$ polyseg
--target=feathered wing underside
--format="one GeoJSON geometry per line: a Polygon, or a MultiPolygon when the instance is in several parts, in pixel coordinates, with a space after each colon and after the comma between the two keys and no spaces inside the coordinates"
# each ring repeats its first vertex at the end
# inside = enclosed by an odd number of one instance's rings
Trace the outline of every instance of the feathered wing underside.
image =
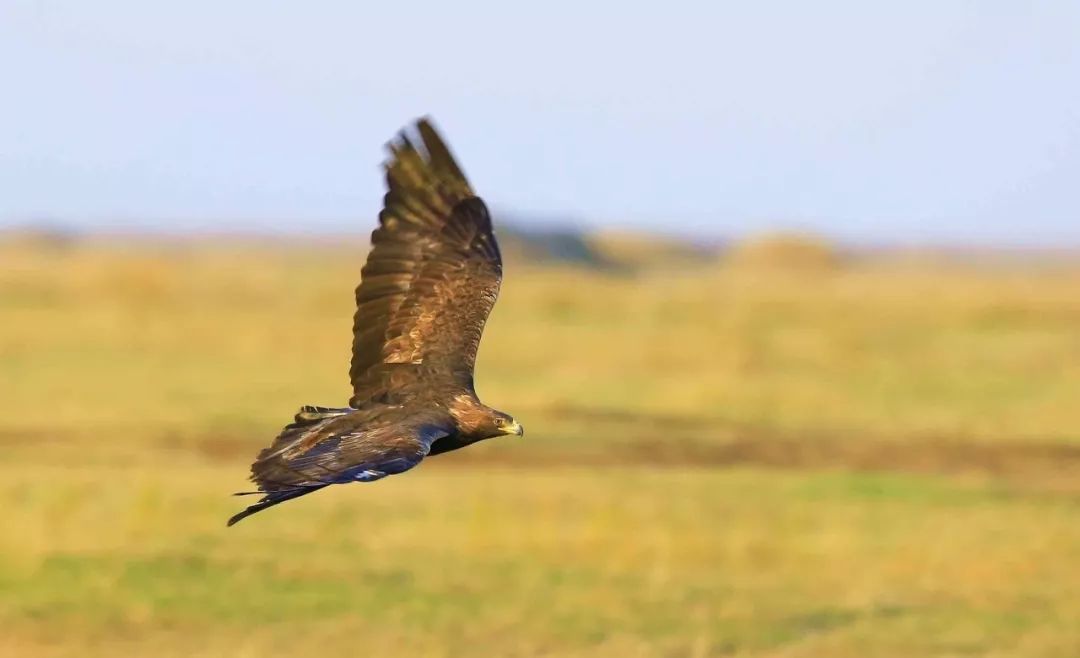
{"type": "Polygon", "coordinates": [[[343,414],[337,409],[326,410],[321,418],[311,418],[314,414],[304,407],[291,424],[286,426],[270,447],[263,450],[252,465],[251,480],[257,485],[261,500],[230,519],[229,526],[256,512],[333,484],[371,481],[403,472],[417,465],[429,452],[434,442],[450,433],[449,422],[435,416],[405,417],[406,411],[393,408],[374,409],[343,414]]]}
{"type": "Polygon", "coordinates": [[[428,380],[442,378],[460,383],[470,380],[483,327],[497,297],[502,273],[501,258],[486,205],[474,193],[443,141],[425,119],[416,124],[423,146],[416,146],[404,132],[390,145],[391,157],[386,165],[388,190],[379,218],[380,226],[372,233],[372,248],[362,272],[362,281],[356,291],[357,310],[354,319],[353,353],[350,371],[353,393],[350,405],[358,408],[367,402],[416,382],[421,369],[428,380]]]}

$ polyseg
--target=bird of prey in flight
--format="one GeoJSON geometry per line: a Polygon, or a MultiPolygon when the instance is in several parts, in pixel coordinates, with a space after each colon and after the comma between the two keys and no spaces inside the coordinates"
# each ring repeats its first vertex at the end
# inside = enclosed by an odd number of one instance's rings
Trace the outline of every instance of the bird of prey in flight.
{"type": "Polygon", "coordinates": [[[442,139],[427,119],[420,119],[411,134],[404,130],[388,146],[390,156],[385,164],[387,188],[370,252],[357,287],[350,372],[352,395],[346,408],[305,406],[253,463],[251,477],[263,498],[229,519],[229,526],[257,512],[337,483],[370,482],[411,469],[426,457],[462,448],[479,441],[503,435],[523,435],[522,426],[509,415],[482,404],[474,391],[473,370],[482,330],[497,297],[502,275],[501,258],[487,206],[474,192],[442,139]]]}

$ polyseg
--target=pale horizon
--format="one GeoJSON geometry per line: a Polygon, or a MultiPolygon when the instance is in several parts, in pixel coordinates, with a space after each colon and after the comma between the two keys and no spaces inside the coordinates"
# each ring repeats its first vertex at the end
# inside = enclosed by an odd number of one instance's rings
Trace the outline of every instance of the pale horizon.
{"type": "Polygon", "coordinates": [[[483,2],[365,7],[330,1],[305,5],[246,2],[155,6],[119,1],[86,3],[14,1],[0,11],[0,84],[8,101],[0,109],[0,229],[43,221],[83,231],[309,233],[369,233],[382,195],[382,146],[399,129],[421,114],[434,117],[479,193],[501,214],[526,219],[526,225],[648,231],[714,241],[783,230],[815,233],[844,243],[1049,247],[1080,246],[1080,29],[1080,6],[1067,3],[920,2],[887,8],[852,2],[759,4],[737,7],[673,1],[651,11],[609,2],[518,8],[483,2]]]}

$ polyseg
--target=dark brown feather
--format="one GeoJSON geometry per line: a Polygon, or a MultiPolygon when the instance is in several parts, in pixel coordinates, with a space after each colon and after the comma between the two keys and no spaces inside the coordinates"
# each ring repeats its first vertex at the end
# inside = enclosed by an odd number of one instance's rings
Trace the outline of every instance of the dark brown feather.
{"type": "Polygon", "coordinates": [[[229,526],[257,512],[318,490],[328,485],[372,481],[408,470],[418,464],[430,451],[434,443],[455,431],[455,425],[451,414],[432,409],[426,411],[387,405],[373,405],[363,410],[309,412],[302,408],[295,421],[284,429],[269,448],[263,450],[252,465],[252,478],[263,498],[229,520],[229,526]]]}
{"type": "Polygon", "coordinates": [[[372,248],[362,272],[362,281],[356,291],[357,310],[354,319],[353,353],[350,371],[353,393],[349,404],[356,408],[371,400],[383,399],[417,380],[421,372],[430,384],[469,384],[481,333],[498,293],[502,271],[501,259],[486,206],[475,194],[444,142],[429,122],[423,119],[416,125],[423,147],[416,146],[404,132],[388,147],[392,155],[386,166],[388,188],[378,228],[372,233],[372,248]]]}
{"type": "Polygon", "coordinates": [[[260,491],[268,492],[338,483],[352,470],[398,458],[426,454],[429,444],[438,437],[448,433],[452,420],[448,415],[432,411],[421,411],[386,405],[373,405],[364,409],[311,422],[295,422],[286,427],[269,448],[262,451],[252,466],[252,480],[258,484],[260,491]]]}

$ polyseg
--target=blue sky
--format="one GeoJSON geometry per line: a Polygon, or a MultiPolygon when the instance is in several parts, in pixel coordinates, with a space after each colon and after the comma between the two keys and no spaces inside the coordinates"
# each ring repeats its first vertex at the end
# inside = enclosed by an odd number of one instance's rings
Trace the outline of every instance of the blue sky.
{"type": "Polygon", "coordinates": [[[535,217],[573,218],[588,226],[642,227],[686,234],[724,236],[784,228],[820,231],[849,241],[1026,245],[1080,244],[1080,2],[661,2],[384,2],[242,0],[174,3],[3,0],[0,14],[0,225],[47,217],[83,227],[327,231],[370,229],[380,200],[382,145],[400,126],[421,113],[434,115],[479,192],[496,207],[535,217]]]}

